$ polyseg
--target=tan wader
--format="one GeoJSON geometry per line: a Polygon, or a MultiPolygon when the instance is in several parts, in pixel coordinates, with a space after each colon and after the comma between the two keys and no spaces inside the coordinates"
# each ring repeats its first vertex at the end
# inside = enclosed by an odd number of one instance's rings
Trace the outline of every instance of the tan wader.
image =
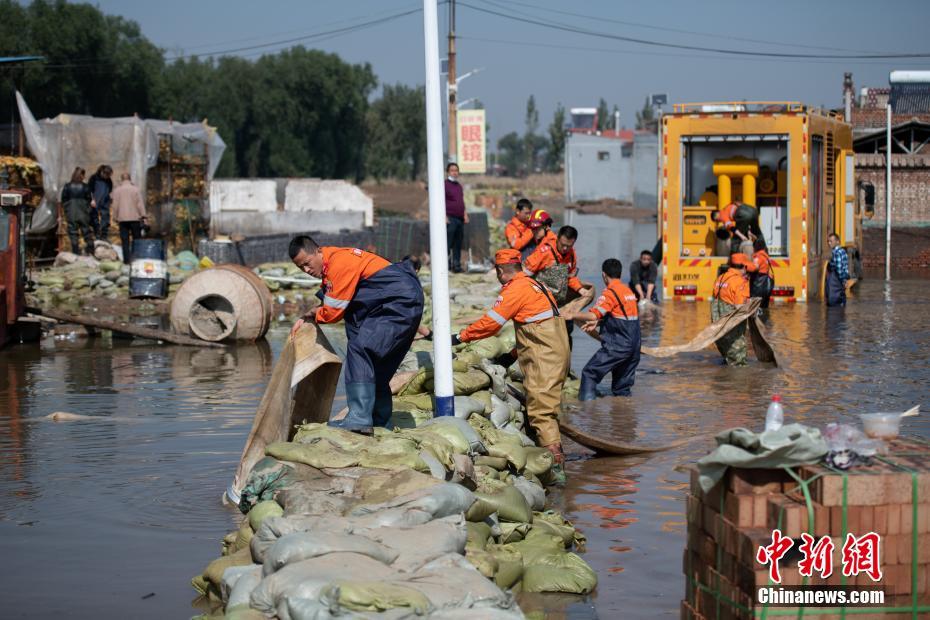
{"type": "Polygon", "coordinates": [[[570,366],[570,351],[565,321],[559,316],[532,323],[516,324],[516,345],[519,365],[525,377],[524,384],[529,422],[535,430],[542,446],[558,445],[562,442],[558,422],[563,384],[570,366]]]}

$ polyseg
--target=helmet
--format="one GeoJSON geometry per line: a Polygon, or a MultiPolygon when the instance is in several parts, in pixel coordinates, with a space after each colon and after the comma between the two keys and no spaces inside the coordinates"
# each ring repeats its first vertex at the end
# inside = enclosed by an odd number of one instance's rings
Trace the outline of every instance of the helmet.
{"type": "Polygon", "coordinates": [[[545,225],[551,225],[553,221],[550,215],[545,210],[537,209],[533,213],[528,223],[529,227],[534,229],[539,228],[545,225]]]}

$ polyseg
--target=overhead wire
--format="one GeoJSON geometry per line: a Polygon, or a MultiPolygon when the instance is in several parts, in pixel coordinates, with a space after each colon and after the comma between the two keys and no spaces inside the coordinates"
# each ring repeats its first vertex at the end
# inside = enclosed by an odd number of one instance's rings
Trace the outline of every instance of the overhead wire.
{"type": "Polygon", "coordinates": [[[600,38],[621,41],[654,47],[706,52],[710,53],[759,57],[811,59],[891,59],[930,58],[930,52],[859,54],[812,54],[745,50],[672,43],[597,31],[566,24],[544,21],[530,17],[522,17],[487,8],[477,6],[458,0],[458,4],[474,11],[498,16],[513,21],[571,33],[600,38]]]}

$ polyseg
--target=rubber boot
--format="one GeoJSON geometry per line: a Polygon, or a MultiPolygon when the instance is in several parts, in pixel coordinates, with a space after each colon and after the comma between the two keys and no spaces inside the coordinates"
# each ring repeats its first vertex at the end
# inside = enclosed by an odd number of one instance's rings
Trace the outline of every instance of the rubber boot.
{"type": "Polygon", "coordinates": [[[597,396],[596,390],[597,384],[590,378],[583,374],[581,379],[578,396],[578,401],[585,401],[594,400],[597,396]]]}
{"type": "Polygon", "coordinates": [[[391,394],[377,395],[374,402],[373,417],[373,426],[386,428],[390,431],[393,427],[392,419],[393,409],[393,403],[391,394]]]}
{"type": "Polygon", "coordinates": [[[372,414],[375,404],[375,383],[347,383],[346,388],[346,393],[348,408],[348,414],[341,420],[331,420],[327,423],[333,427],[368,434],[372,434],[372,414]]]}
{"type": "Polygon", "coordinates": [[[564,468],[565,457],[560,444],[553,444],[545,447],[553,453],[554,463],[551,469],[552,478],[552,482],[551,486],[562,487],[566,485],[567,480],[564,468]]]}

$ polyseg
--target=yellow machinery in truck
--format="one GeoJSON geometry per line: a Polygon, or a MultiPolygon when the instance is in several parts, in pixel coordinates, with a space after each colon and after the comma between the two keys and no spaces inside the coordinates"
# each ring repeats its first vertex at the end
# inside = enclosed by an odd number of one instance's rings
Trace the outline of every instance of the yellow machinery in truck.
{"type": "Polygon", "coordinates": [[[672,113],[664,116],[661,123],[658,216],[659,235],[662,241],[663,295],[665,299],[697,301],[710,299],[718,268],[728,260],[729,242],[719,242],[714,212],[734,201],[757,207],[760,227],[771,257],[775,282],[774,301],[805,301],[820,297],[824,265],[829,259],[828,233],[835,230],[846,248],[861,247],[860,187],[856,184],[851,128],[840,116],[794,102],[727,102],[715,103],[675,104],[672,113]]]}

